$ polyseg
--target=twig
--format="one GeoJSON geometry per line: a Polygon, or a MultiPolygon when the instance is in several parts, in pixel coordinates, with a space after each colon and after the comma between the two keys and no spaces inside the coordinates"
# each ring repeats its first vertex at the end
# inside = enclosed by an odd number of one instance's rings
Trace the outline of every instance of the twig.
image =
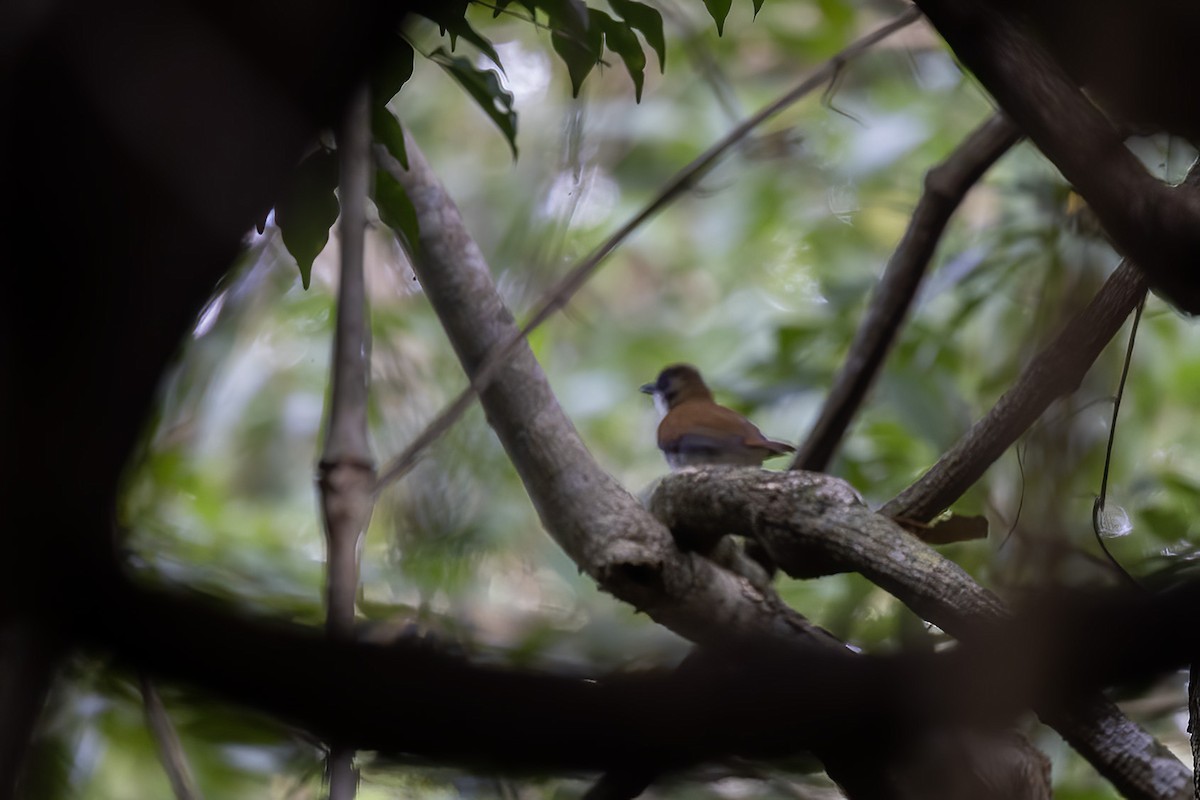
{"type": "Polygon", "coordinates": [[[924,192],[914,212],[904,236],[889,262],[844,363],[827,397],[821,413],[790,468],[824,472],[880,368],[905,317],[948,221],[968,191],[994,162],[1019,140],[1021,134],[1003,114],[996,114],[976,130],[944,161],[927,173],[924,192]]]}
{"type": "MultiPolygon", "coordinates": [[[[894,32],[916,21],[921,15],[915,8],[909,8],[881,28],[861,38],[836,55],[804,81],[744,121],[671,178],[652,200],[545,293],[530,318],[518,332],[496,347],[493,353],[473,373],[470,384],[402,453],[391,460],[382,468],[375,486],[376,493],[411,469],[422,451],[450,427],[469,406],[475,396],[489,384],[519,342],[561,308],[586,282],[609,254],[635,230],[691,187],[727,151],[757,126],[827,82],[842,66],[894,32]]],[[[378,164],[403,183],[401,166],[383,150],[377,147],[375,151],[378,164]]]]}
{"type": "Polygon", "coordinates": [[[1100,487],[1100,491],[1094,502],[1092,516],[1093,533],[1103,553],[1114,569],[1132,588],[1145,590],[1141,584],[1115,557],[1110,551],[1105,542],[1101,522],[1106,503],[1109,474],[1121,403],[1133,354],[1136,336],[1147,296],[1143,294],[1135,310],[1124,360],[1117,390],[1113,403],[1111,422],[1106,448],[1100,487]]]}
{"type": "Polygon", "coordinates": [[[986,415],[973,425],[922,477],[882,507],[881,512],[895,518],[928,521],[946,508],[979,479],[986,470],[1043,412],[1057,398],[1075,390],[1090,367],[1136,306],[1146,289],[1146,283],[1139,270],[1125,260],[1110,277],[1090,303],[1066,325],[1063,331],[1032,359],[1012,386],[986,415]]]}
{"type": "Polygon", "coordinates": [[[145,717],[159,752],[160,758],[174,793],[176,800],[200,800],[202,796],[196,784],[175,728],[153,684],[145,673],[140,673],[139,679],[145,717]]]}
{"type": "MultiPolygon", "coordinates": [[[[371,516],[374,469],[366,430],[369,376],[369,340],[363,258],[370,159],[369,92],[362,86],[353,95],[337,138],[340,166],[339,180],[341,265],[330,381],[332,385],[327,433],[319,466],[319,481],[327,541],[326,632],[334,640],[349,640],[354,638],[355,608],[359,580],[358,547],[371,516]]],[[[326,763],[330,800],[352,800],[356,792],[358,776],[353,763],[353,752],[333,741],[326,763]]]]}

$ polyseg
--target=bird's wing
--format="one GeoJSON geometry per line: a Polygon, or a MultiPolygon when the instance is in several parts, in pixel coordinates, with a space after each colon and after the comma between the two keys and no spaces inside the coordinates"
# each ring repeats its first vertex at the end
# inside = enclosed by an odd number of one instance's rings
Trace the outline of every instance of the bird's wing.
{"type": "Polygon", "coordinates": [[[783,454],[796,450],[791,445],[766,438],[756,426],[739,413],[725,407],[710,403],[695,404],[682,403],[662,420],[658,432],[658,440],[661,448],[667,450],[666,443],[676,443],[676,449],[682,444],[686,449],[701,450],[713,449],[717,450],[734,446],[765,450],[772,454],[783,454]]]}

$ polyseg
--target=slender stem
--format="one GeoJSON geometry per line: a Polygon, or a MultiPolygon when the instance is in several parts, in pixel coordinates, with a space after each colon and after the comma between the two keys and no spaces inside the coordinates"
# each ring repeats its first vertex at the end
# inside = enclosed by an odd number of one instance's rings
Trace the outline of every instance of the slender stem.
{"type": "Polygon", "coordinates": [[[1118,387],[1114,400],[1110,430],[1107,442],[1099,495],[1094,502],[1092,518],[1093,531],[1097,541],[1106,558],[1126,582],[1137,588],[1142,588],[1138,580],[1121,565],[1108,548],[1101,530],[1101,516],[1105,508],[1111,459],[1117,427],[1120,406],[1132,358],[1136,336],[1145,303],[1146,296],[1144,292],[1135,310],[1118,387]]]}
{"type": "Polygon", "coordinates": [[[160,758],[175,796],[176,800],[198,800],[202,798],[176,730],[154,685],[146,674],[142,673],[139,678],[144,714],[159,752],[160,758]]]}
{"type": "MultiPolygon", "coordinates": [[[[370,150],[369,93],[365,86],[354,93],[337,139],[341,171],[339,183],[341,259],[330,383],[332,387],[324,452],[319,465],[319,481],[327,541],[326,631],[335,640],[353,640],[359,577],[358,548],[372,513],[374,472],[367,431],[370,344],[364,273],[365,202],[369,189],[370,150]]],[[[332,742],[327,764],[330,800],[353,800],[358,780],[353,751],[332,742]]]]}

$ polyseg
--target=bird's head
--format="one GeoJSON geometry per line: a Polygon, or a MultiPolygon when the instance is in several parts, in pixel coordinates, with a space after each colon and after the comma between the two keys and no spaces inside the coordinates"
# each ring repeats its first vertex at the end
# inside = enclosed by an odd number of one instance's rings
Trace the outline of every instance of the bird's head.
{"type": "Polygon", "coordinates": [[[640,391],[654,396],[655,402],[664,413],[685,401],[699,399],[712,401],[713,397],[697,369],[689,364],[676,364],[664,368],[659,374],[655,382],[646,384],[640,387],[640,391]]]}

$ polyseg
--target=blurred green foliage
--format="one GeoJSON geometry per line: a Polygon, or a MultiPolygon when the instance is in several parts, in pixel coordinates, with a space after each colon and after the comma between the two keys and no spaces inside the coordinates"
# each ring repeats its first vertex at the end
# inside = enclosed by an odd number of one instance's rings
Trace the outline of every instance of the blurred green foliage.
{"type": "MultiPolygon", "coordinates": [[[[654,445],[655,414],[636,388],[669,362],[700,365],[722,401],[747,413],[773,438],[801,439],[842,361],[875,282],[919,198],[923,175],[992,112],[989,103],[926,27],[909,27],[845,69],[826,95],[808,98],[756,133],[686,196],[635,235],[558,317],[530,337],[557,394],[599,462],[637,493],[667,469],[654,445]]],[[[580,87],[554,57],[550,34],[520,19],[521,3],[473,9],[467,18],[495,47],[520,125],[512,153],[485,113],[436,65],[422,57],[390,110],[417,139],[455,197],[510,306],[519,317],[568,266],[639,208],[668,177],[732,126],[894,10],[892,4],[820,0],[786,2],[733,4],[719,39],[703,4],[663,0],[669,71],[645,70],[639,106],[624,68],[602,62],[580,87]]],[[[179,353],[139,460],[130,466],[120,520],[130,564],[145,580],[189,586],[265,613],[315,623],[320,621],[323,547],[314,482],[331,344],[337,237],[315,258],[307,292],[271,221],[248,245],[179,353]]],[[[363,549],[363,609],[367,634],[378,639],[429,633],[488,659],[600,671],[674,662],[687,644],[597,590],[543,532],[512,468],[477,408],[430,450],[416,470],[382,496],[363,549]]],[[[954,218],[907,328],[830,471],[847,478],[874,504],[909,484],[1010,386],[1022,365],[1095,291],[1118,260],[1104,241],[1075,223],[1064,182],[1040,155],[1024,144],[999,162],[954,218]]],[[[1074,396],[1056,404],[955,508],[989,516],[990,539],[945,550],[986,585],[1013,594],[1032,582],[1111,583],[1089,526],[1124,342],[1110,346],[1074,396]]],[[[1117,436],[1109,498],[1131,515],[1132,532],[1108,545],[1131,572],[1183,571],[1193,555],[1200,490],[1200,429],[1190,424],[1200,379],[1197,329],[1152,298],[1147,307],[1117,436]]],[[[466,382],[388,226],[376,222],[367,236],[373,343],[371,430],[379,462],[397,453],[466,382]]],[[[142,720],[135,680],[83,662],[62,679],[40,749],[38,798],[165,798],[169,791],[142,720]]],[[[185,691],[162,690],[207,797],[310,798],[320,793],[320,752],[299,735],[185,691]]],[[[855,575],[779,583],[787,602],[863,650],[875,652],[942,641],[881,590],[855,575]]],[[[513,796],[509,781],[365,760],[363,798],[513,796]]],[[[1073,798],[1113,797],[1112,789],[1050,732],[1028,727],[1054,761],[1057,794],[1073,798]]],[[[1177,180],[1192,153],[1177,142],[1147,139],[1136,146],[1152,171],[1177,180]]],[[[577,777],[519,782],[522,796],[578,796],[587,783],[577,777]]],[[[1180,755],[1188,754],[1176,709],[1143,719],[1180,755]]],[[[729,784],[686,781],[671,794],[733,797],[729,784]]],[[[775,797],[781,786],[756,778],[738,786],[741,797],[775,797]]],[[[460,43],[455,58],[488,70],[491,59],[460,43]]]]}

